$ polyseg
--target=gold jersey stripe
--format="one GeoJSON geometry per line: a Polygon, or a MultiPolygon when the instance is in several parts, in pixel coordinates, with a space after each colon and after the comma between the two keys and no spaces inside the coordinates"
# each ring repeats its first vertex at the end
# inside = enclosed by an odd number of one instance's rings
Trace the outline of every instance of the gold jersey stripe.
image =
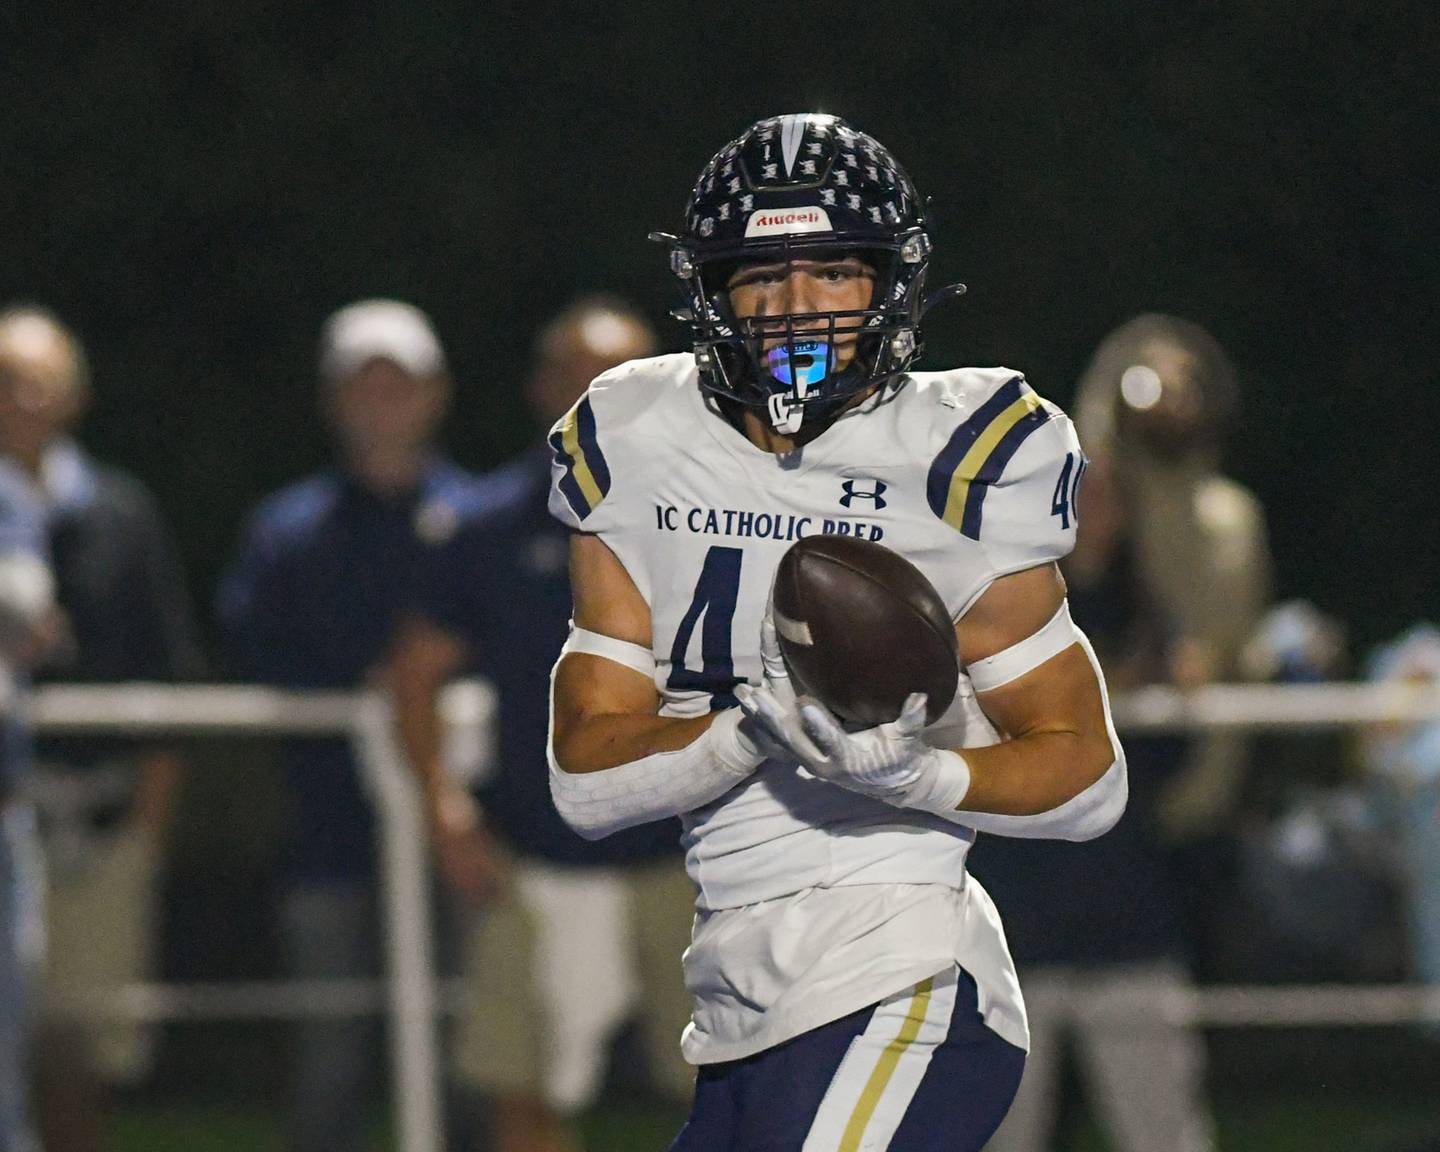
{"type": "Polygon", "coordinates": [[[1020,397],[1000,413],[970,447],[957,466],[951,481],[943,520],[957,530],[962,529],[965,508],[972,482],[1002,439],[1024,417],[1043,406],[1040,397],[1026,388],[1020,397]]]}
{"type": "Polygon", "coordinates": [[[603,496],[580,444],[578,422],[578,406],[569,413],[562,431],[562,448],[573,462],[573,475],[592,511],[600,504],[603,496]]]}

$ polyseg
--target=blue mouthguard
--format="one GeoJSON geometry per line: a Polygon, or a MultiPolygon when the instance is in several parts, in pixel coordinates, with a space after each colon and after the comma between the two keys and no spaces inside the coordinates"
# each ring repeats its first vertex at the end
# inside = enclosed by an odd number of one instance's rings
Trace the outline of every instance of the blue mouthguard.
{"type": "Polygon", "coordinates": [[[828,375],[832,360],[832,351],[828,342],[812,339],[797,339],[788,343],[779,345],[765,353],[764,360],[766,369],[776,380],[785,385],[806,387],[820,382],[828,375]]]}

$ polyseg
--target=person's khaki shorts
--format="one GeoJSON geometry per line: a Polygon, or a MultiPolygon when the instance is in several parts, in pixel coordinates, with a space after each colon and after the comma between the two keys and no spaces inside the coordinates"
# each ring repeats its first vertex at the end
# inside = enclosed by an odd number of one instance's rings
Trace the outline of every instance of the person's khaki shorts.
{"type": "MultiPolygon", "coordinates": [[[[146,980],[152,971],[157,913],[157,861],[153,844],[132,822],[97,836],[81,859],[63,867],[47,866],[45,894],[46,953],[42,1005],[45,1012],[73,1012],[75,1005],[93,998],[110,998],[125,985],[146,980]]],[[[129,1083],[143,1076],[150,1064],[152,1030],[139,1023],[108,1017],[85,1021],[83,1029],[97,1074],[110,1083],[129,1083]]]]}
{"type": "Polygon", "coordinates": [[[567,1114],[590,1105],[603,1083],[608,1046],[620,1025],[633,1017],[639,1024],[658,1091],[682,1103],[690,1101],[695,1071],[680,1057],[680,1035],[690,1016],[690,1002],[684,987],[681,957],[689,943],[695,894],[679,857],[665,861],[621,867],[569,869],[528,861],[513,861],[506,893],[482,911],[468,941],[464,969],[471,1004],[457,1031],[455,1059],[458,1080],[493,1095],[540,1096],[557,1110],[567,1114]]]}

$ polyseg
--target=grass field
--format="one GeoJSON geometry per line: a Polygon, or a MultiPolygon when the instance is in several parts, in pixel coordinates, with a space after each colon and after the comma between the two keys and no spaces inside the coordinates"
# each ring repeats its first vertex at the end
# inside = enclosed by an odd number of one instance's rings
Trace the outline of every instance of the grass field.
{"type": "MultiPolygon", "coordinates": [[[[1341,1101],[1318,1102],[1314,1099],[1235,1103],[1223,1106],[1218,1115],[1220,1152],[1429,1152],[1440,1149],[1440,1095],[1435,1105],[1380,1105],[1341,1101]]],[[[222,1108],[151,1107],[130,1109],[120,1121],[116,1152],[282,1152],[278,1125],[273,1116],[222,1108]]],[[[663,1152],[682,1120],[672,1109],[635,1102],[615,1102],[598,1109],[585,1120],[586,1152],[663,1152]]],[[[1080,1122],[1076,1135],[1054,1152],[1106,1152],[1110,1148],[1088,1120],[1080,1122]]],[[[383,1124],[377,1124],[370,1145],[377,1152],[391,1148],[383,1124]]]]}

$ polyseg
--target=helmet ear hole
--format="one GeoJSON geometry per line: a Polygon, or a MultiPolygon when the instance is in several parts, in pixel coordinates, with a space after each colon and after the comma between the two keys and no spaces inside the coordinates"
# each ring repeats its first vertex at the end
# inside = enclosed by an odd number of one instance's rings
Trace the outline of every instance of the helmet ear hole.
{"type": "Polygon", "coordinates": [[[727,293],[729,281],[740,266],[740,262],[736,260],[709,261],[700,266],[701,283],[707,294],[717,295],[727,293]]]}

